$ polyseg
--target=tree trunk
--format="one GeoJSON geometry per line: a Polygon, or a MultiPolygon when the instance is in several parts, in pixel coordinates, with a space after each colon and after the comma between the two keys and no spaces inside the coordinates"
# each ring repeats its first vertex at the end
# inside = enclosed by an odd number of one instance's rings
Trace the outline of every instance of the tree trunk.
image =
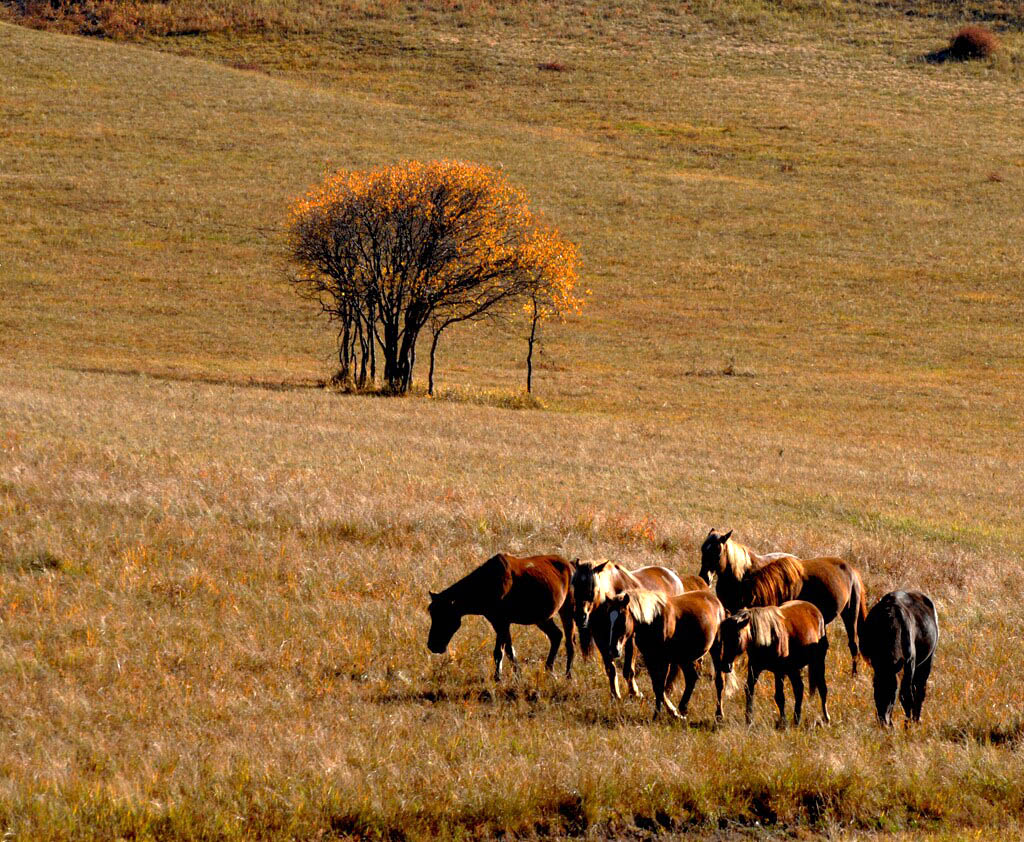
{"type": "Polygon", "coordinates": [[[534,299],[530,334],[528,340],[527,371],[527,391],[529,395],[532,391],[532,359],[536,338],[536,334],[539,317],[539,311],[535,300],[534,299]]]}
{"type": "Polygon", "coordinates": [[[434,396],[434,384],[435,362],[436,351],[441,333],[445,327],[443,326],[432,333],[433,335],[430,351],[430,357],[428,379],[428,395],[434,396]]]}

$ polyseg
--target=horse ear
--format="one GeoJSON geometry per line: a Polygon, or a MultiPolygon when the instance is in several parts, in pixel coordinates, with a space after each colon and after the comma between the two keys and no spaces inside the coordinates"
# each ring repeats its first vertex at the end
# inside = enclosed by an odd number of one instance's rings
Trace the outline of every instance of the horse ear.
{"type": "Polygon", "coordinates": [[[748,612],[736,616],[736,625],[737,629],[741,629],[750,623],[751,617],[748,612]]]}
{"type": "Polygon", "coordinates": [[[593,568],[592,572],[595,574],[599,573],[606,567],[609,562],[605,561],[599,565],[593,568]]]}
{"type": "Polygon", "coordinates": [[[724,545],[729,539],[733,533],[733,530],[730,531],[724,535],[720,537],[719,542],[724,545]]]}
{"type": "Polygon", "coordinates": [[[631,599],[631,595],[627,592],[622,595],[621,600],[622,605],[628,605],[631,599]]]}
{"type": "Polygon", "coordinates": [[[435,602],[439,596],[439,594],[432,591],[428,591],[430,598],[431,602],[435,602]]]}

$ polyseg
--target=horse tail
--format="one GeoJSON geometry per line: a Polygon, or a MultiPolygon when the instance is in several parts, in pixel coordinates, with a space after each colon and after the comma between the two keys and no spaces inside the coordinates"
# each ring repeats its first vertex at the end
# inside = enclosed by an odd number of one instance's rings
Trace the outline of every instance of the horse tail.
{"type": "Polygon", "coordinates": [[[854,642],[859,652],[861,648],[861,635],[867,616],[867,597],[862,578],[858,570],[851,566],[853,585],[851,599],[856,599],[857,603],[854,607],[854,642]]]}
{"type": "Polygon", "coordinates": [[[589,658],[592,650],[592,644],[593,640],[590,627],[589,625],[585,628],[581,628],[578,630],[579,634],[579,642],[581,654],[585,658],[589,658]]]}
{"type": "Polygon", "coordinates": [[[809,666],[809,691],[811,695],[817,694],[821,697],[823,690],[826,690],[825,663],[825,654],[828,648],[828,639],[826,635],[823,635],[818,645],[823,651],[820,657],[812,660],[809,666]]]}

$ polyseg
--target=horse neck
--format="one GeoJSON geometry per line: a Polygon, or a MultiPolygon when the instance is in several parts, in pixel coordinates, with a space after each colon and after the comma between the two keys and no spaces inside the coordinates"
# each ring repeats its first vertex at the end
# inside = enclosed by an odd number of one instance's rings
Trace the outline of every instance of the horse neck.
{"type": "Polygon", "coordinates": [[[594,596],[593,603],[595,607],[607,600],[621,593],[629,586],[623,575],[629,573],[616,565],[611,565],[605,570],[593,576],[594,588],[594,596]]]}
{"type": "Polygon", "coordinates": [[[628,608],[635,627],[646,627],[654,624],[662,617],[667,604],[664,599],[649,591],[642,589],[640,591],[632,590],[633,598],[628,608]]]}
{"type": "Polygon", "coordinates": [[[504,563],[498,557],[494,557],[447,588],[441,595],[450,600],[455,611],[460,615],[481,613],[487,610],[487,604],[491,602],[492,596],[480,591],[484,590],[496,590],[493,596],[497,597],[496,584],[497,578],[503,571],[497,568],[504,563]]]}

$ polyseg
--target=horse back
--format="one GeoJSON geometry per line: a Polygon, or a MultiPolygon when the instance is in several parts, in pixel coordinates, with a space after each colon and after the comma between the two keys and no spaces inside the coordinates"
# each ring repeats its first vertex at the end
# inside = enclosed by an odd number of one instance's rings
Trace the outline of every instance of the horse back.
{"type": "Polygon", "coordinates": [[[644,588],[667,596],[671,596],[683,593],[688,590],[678,575],[670,569],[662,566],[647,566],[629,572],[644,588]]]}
{"type": "Polygon", "coordinates": [[[816,645],[825,635],[826,623],[822,612],[811,602],[804,600],[792,600],[782,604],[779,608],[783,616],[789,636],[791,648],[794,644],[802,647],[816,645]]]}
{"type": "Polygon", "coordinates": [[[666,637],[672,638],[676,645],[698,652],[694,659],[707,651],[718,633],[719,626],[726,616],[724,607],[718,598],[708,589],[683,593],[668,598],[664,612],[666,637]]]}
{"type": "Polygon", "coordinates": [[[572,572],[571,564],[561,556],[551,555],[524,557],[515,557],[502,554],[496,557],[502,559],[508,573],[508,587],[500,601],[500,613],[514,623],[531,623],[540,622],[554,615],[562,606],[569,591],[572,572]]]}
{"type": "Polygon", "coordinates": [[[899,669],[903,661],[911,658],[919,662],[931,656],[936,645],[938,632],[936,611],[933,602],[924,594],[914,591],[893,591],[884,595],[871,609],[864,624],[864,648],[866,656],[876,670],[884,668],[899,669]]]}
{"type": "Polygon", "coordinates": [[[802,560],[804,571],[804,580],[798,598],[815,604],[824,616],[826,624],[831,622],[847,605],[853,594],[856,571],[849,563],[842,559],[833,557],[821,557],[802,560]]]}
{"type": "Polygon", "coordinates": [[[710,585],[703,579],[700,576],[689,574],[678,576],[683,586],[683,592],[704,591],[711,591],[710,585]]]}

